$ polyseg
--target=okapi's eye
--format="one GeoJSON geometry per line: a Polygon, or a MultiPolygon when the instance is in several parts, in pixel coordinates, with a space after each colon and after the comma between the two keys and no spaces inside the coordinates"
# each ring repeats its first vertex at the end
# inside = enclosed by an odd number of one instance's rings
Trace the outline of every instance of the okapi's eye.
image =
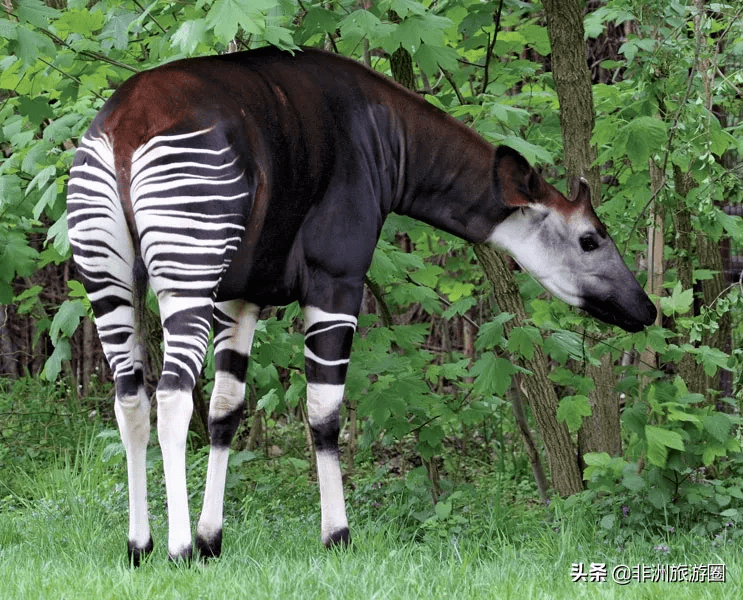
{"type": "Polygon", "coordinates": [[[581,247],[584,252],[590,252],[597,249],[599,245],[594,235],[590,234],[586,234],[581,236],[579,241],[581,247]]]}

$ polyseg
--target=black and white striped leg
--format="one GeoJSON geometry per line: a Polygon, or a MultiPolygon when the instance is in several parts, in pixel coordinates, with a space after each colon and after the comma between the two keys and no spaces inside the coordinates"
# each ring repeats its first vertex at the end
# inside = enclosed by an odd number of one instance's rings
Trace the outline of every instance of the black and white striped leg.
{"type": "Polygon", "coordinates": [[[203,507],[197,528],[195,541],[202,557],[217,557],[221,554],[224,495],[230,445],[244,412],[245,380],[249,354],[258,317],[258,306],[236,300],[216,304],[214,314],[215,381],[210,403],[209,416],[210,449],[203,507]]]}
{"type": "Polygon", "coordinates": [[[68,190],[68,222],[69,238],[74,250],[76,263],[84,282],[96,319],[95,323],[106,358],[114,374],[116,393],[114,409],[126,454],[129,500],[128,552],[130,561],[137,566],[142,557],[151,551],[153,546],[148,519],[146,453],[150,432],[150,404],[144,388],[143,377],[144,348],[142,343],[140,326],[136,318],[133,277],[135,260],[134,248],[128,236],[128,229],[117,191],[112,144],[106,136],[96,137],[85,136],[75,158],[68,190]]]}
{"type": "Polygon", "coordinates": [[[353,315],[329,313],[314,307],[305,307],[305,354],[307,385],[307,402],[308,418],[312,431],[316,454],[321,506],[321,537],[326,547],[336,544],[349,544],[350,538],[346,513],[338,448],[338,442],[340,421],[339,412],[343,397],[345,379],[350,356],[352,342],[357,320],[353,315]]]}
{"type": "Polygon", "coordinates": [[[146,454],[150,431],[150,403],[144,388],[142,372],[138,371],[134,377],[118,377],[116,383],[115,414],[126,455],[129,497],[129,509],[128,556],[132,565],[138,566],[142,558],[153,550],[153,542],[150,531],[148,515],[146,454]]]}
{"type": "Polygon", "coordinates": [[[168,508],[168,553],[171,560],[190,559],[192,555],[192,543],[186,481],[186,446],[188,429],[193,409],[192,391],[205,357],[213,307],[213,303],[209,298],[191,297],[167,292],[157,293],[164,330],[165,344],[163,371],[156,391],[158,436],[162,453],[168,508]]]}

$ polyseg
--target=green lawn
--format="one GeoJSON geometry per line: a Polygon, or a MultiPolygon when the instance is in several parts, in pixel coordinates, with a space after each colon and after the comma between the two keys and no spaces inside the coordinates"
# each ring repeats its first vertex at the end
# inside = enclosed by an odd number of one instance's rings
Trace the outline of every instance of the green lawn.
{"type": "MultiPolygon", "coordinates": [[[[680,534],[656,540],[639,534],[619,548],[596,539],[596,526],[579,509],[563,515],[528,501],[528,493],[496,490],[506,480],[480,480],[461,504],[455,501],[450,514],[426,521],[419,513],[425,503],[404,481],[390,474],[357,474],[355,489],[349,489],[349,513],[354,541],[351,549],[327,552],[320,544],[317,493],[300,458],[245,461],[233,476],[228,502],[223,558],[206,564],[176,565],[167,563],[164,493],[156,446],[152,449],[151,506],[155,553],[140,569],[131,569],[125,560],[126,493],[123,465],[110,432],[101,437],[94,430],[85,435],[71,458],[26,459],[4,470],[0,497],[0,599],[16,599],[221,598],[582,598],[742,598],[740,547],[680,534]],[[727,583],[632,583],[622,586],[612,581],[611,571],[619,565],[692,565],[722,562],[727,568],[727,583]],[[572,582],[572,564],[605,563],[607,582],[572,582]]],[[[189,457],[193,516],[198,515],[205,453],[189,457]]]]}

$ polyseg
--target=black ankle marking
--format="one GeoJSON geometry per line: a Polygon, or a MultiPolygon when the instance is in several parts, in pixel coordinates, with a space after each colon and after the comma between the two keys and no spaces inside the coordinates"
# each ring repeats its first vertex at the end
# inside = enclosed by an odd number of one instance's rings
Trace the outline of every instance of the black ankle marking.
{"type": "Polygon", "coordinates": [[[345,548],[350,545],[351,541],[349,529],[346,527],[332,533],[324,543],[326,548],[334,548],[336,547],[345,548]]]}
{"type": "Polygon", "coordinates": [[[208,420],[208,426],[211,445],[218,447],[229,447],[232,440],[244,413],[244,403],[242,403],[230,412],[223,416],[216,418],[210,416],[208,420]]]}
{"type": "Polygon", "coordinates": [[[182,562],[188,564],[191,562],[193,554],[193,547],[189,544],[188,546],[174,555],[169,552],[168,557],[169,562],[178,564],[182,562]]]}
{"type": "Polygon", "coordinates": [[[129,563],[134,567],[140,566],[142,559],[147,557],[153,551],[153,541],[151,536],[144,547],[137,547],[133,541],[128,541],[127,552],[129,563]]]}
{"type": "Polygon", "coordinates": [[[195,541],[196,546],[199,551],[201,557],[205,559],[217,558],[221,555],[222,545],[222,531],[221,529],[209,539],[206,538],[197,533],[195,541]]]}
{"type": "Polygon", "coordinates": [[[245,382],[249,357],[232,349],[224,349],[216,353],[214,358],[215,362],[215,370],[228,372],[241,382],[245,382]]]}
{"type": "Polygon", "coordinates": [[[337,415],[327,421],[311,426],[311,430],[316,452],[338,452],[339,424],[339,420],[337,415]]]}

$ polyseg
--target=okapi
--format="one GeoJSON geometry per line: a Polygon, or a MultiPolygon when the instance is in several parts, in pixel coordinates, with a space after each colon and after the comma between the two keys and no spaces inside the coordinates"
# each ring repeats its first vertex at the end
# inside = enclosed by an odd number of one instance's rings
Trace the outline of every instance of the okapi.
{"type": "Polygon", "coordinates": [[[126,453],[129,491],[128,556],[135,565],[153,546],[148,519],[145,454],[150,432],[150,407],[142,376],[145,350],[140,316],[148,280],[157,297],[164,334],[164,364],[156,392],[158,438],[162,449],[169,521],[168,550],[171,559],[192,557],[185,463],[186,436],[192,412],[192,391],[204,360],[210,328],[213,322],[216,375],[209,411],[210,450],[203,508],[196,531],[195,543],[203,557],[217,556],[221,553],[224,492],[229,446],[243,413],[247,362],[260,307],[299,301],[304,311],[308,419],[315,444],[321,508],[321,537],[326,546],[350,541],[338,455],[339,411],[364,282],[385,217],[391,212],[408,215],[471,242],[485,242],[505,249],[552,294],[608,323],[636,332],[656,319],[655,307],[632,275],[593,210],[585,181],[574,185],[570,200],[549,184],[513,148],[492,146],[470,129],[384,77],[351,60],[316,50],[292,53],[267,48],[247,52],[177,61],[133,76],[105,103],[79,144],[68,184],[68,226],[74,257],[91,302],[100,339],[115,380],[115,413],[126,453]]]}

